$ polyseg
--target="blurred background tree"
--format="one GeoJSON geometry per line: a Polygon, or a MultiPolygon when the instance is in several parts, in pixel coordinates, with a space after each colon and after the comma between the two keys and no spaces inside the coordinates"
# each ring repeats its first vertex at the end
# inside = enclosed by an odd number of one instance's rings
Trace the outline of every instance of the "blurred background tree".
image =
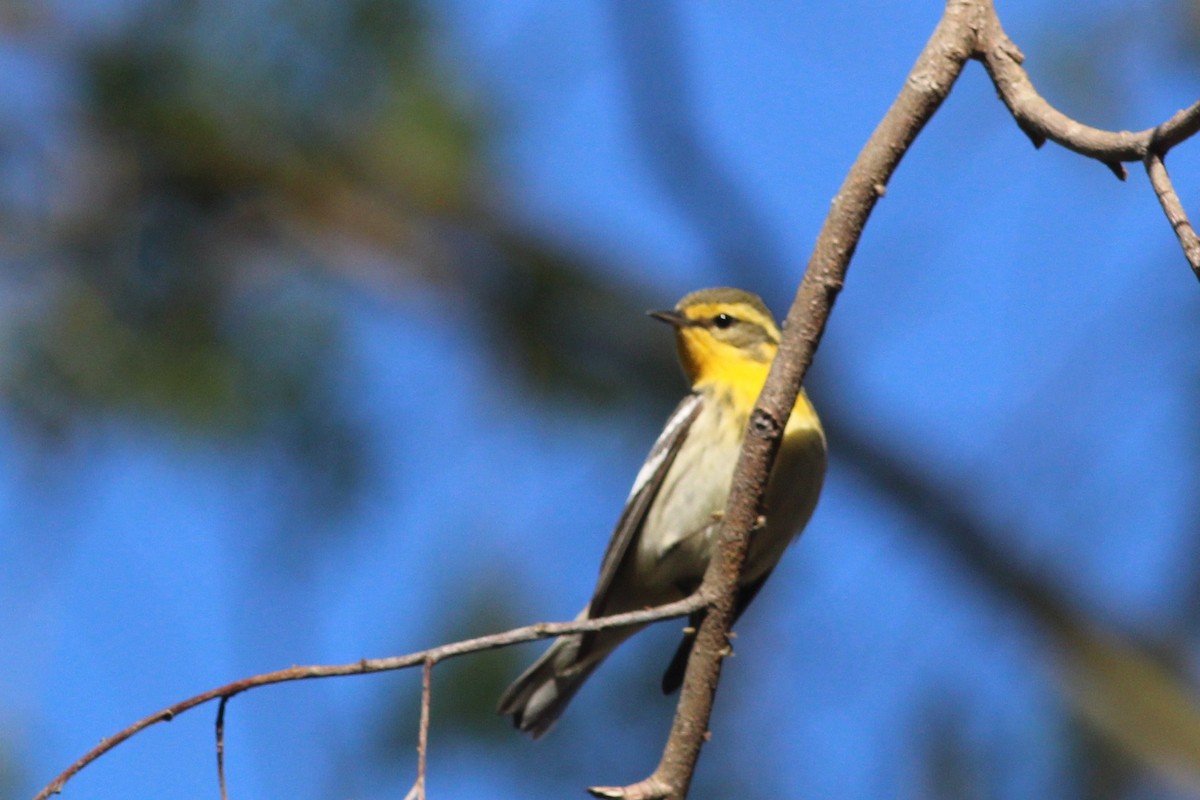
{"type": "MultiPolygon", "coordinates": [[[[251,671],[399,652],[536,619],[569,618],[588,597],[602,548],[643,452],[683,388],[668,337],[640,315],[702,285],[741,284],[783,311],[832,192],[935,22],[938,9],[518,3],[222,0],[8,1],[0,10],[0,377],[2,381],[0,577],[0,797],[25,797],[99,738],[154,708],[251,671]]],[[[831,433],[832,475],[817,518],[741,631],[695,788],[696,797],[1185,797],[1200,793],[1196,699],[1200,297],[1147,188],[1054,148],[1034,153],[973,69],[902,167],[864,240],[809,383],[831,433]]],[[[556,796],[640,777],[656,758],[673,706],[655,690],[676,631],[664,625],[615,657],[551,737],[530,745],[491,714],[497,693],[533,652],[502,652],[443,666],[436,672],[430,786],[435,796],[556,796]]],[[[418,677],[406,675],[281,688],[238,698],[229,710],[229,776],[236,797],[396,796],[413,776],[418,677]]],[[[1150,126],[1197,95],[1197,5],[1184,1],[1071,9],[1028,0],[999,9],[1042,91],[1067,112],[1109,128],[1150,126]]],[[[74,797],[212,796],[211,726],[199,717],[145,735],[88,770],[67,789],[74,797]]],[[[1186,144],[1171,156],[1184,201],[1195,210],[1200,154],[1186,144]]]]}

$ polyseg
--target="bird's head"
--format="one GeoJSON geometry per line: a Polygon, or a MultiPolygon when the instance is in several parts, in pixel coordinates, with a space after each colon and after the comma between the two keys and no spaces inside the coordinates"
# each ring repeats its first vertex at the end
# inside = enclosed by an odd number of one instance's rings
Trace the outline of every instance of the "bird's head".
{"type": "Polygon", "coordinates": [[[778,348],[780,334],[771,312],[757,295],[737,289],[722,287],[697,291],[686,295],[672,310],[650,311],[650,315],[676,328],[677,345],[682,366],[694,388],[709,383],[724,383],[739,386],[752,377],[759,390],[778,348]]]}

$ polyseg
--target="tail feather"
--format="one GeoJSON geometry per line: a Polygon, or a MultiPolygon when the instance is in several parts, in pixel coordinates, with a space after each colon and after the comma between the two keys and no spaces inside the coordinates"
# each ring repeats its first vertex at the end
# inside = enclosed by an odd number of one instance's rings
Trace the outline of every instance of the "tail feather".
{"type": "Polygon", "coordinates": [[[601,658],[593,658],[581,663],[578,658],[581,637],[574,635],[560,638],[502,694],[498,706],[498,713],[512,716],[515,727],[537,739],[550,730],[575,694],[601,661],[601,658]]]}

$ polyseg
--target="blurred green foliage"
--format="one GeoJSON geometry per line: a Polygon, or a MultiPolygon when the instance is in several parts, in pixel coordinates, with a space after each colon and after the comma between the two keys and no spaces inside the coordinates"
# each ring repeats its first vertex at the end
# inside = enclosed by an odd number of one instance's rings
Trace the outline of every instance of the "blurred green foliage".
{"type": "Polygon", "coordinates": [[[549,397],[565,391],[577,399],[628,400],[641,394],[672,358],[667,347],[648,353],[628,331],[629,308],[643,306],[633,291],[603,279],[574,255],[512,226],[487,204],[481,149],[488,127],[435,53],[436,35],[415,3],[357,0],[348,3],[244,4],[181,2],[146,4],[115,31],[79,40],[70,54],[82,76],[89,196],[72,206],[72,216],[51,219],[37,232],[45,258],[29,306],[19,310],[4,360],[3,395],[31,431],[49,443],[109,415],[158,424],[180,432],[275,441],[315,482],[328,485],[333,463],[334,508],[355,495],[366,464],[365,444],[329,380],[346,356],[338,309],[303,286],[333,278],[355,288],[363,279],[354,253],[389,264],[385,282],[401,295],[412,282],[432,283],[471,306],[497,346],[496,356],[549,397]],[[615,380],[633,366],[637,382],[615,380]]]}
{"type": "MultiPolygon", "coordinates": [[[[178,0],[143,4],[112,30],[76,34],[64,56],[80,74],[81,192],[21,237],[38,262],[11,314],[0,367],[2,398],[31,439],[50,447],[108,420],[154,426],[169,434],[278,447],[305,477],[310,511],[335,514],[353,503],[370,477],[370,432],[361,430],[339,392],[337,376],[351,365],[342,309],[319,288],[331,283],[383,297],[430,285],[476,318],[494,359],[539,401],[630,406],[679,394],[670,344],[647,350],[643,333],[629,324],[632,310],[655,306],[646,287],[612,277],[552,231],[529,230],[505,215],[502,196],[486,170],[494,116],[439,56],[439,34],[420,4],[407,0],[371,0],[225,3],[178,0]]],[[[459,732],[474,746],[511,734],[490,715],[498,691],[530,654],[527,647],[442,665],[434,675],[436,729],[459,732]]],[[[1126,98],[1094,92],[1095,85],[1121,85],[1119,63],[1091,57],[1097,49],[1127,47],[1136,27],[1118,13],[1061,47],[1052,71],[1094,122],[1110,119],[1126,98]]],[[[981,781],[956,717],[935,718],[928,755],[929,781],[936,796],[966,796],[981,781]]],[[[445,640],[497,630],[518,621],[500,588],[483,583],[442,620],[445,640]]],[[[415,737],[418,695],[406,686],[377,722],[380,762],[393,766],[415,737]]],[[[53,26],[36,3],[0,6],[0,26],[53,26]]],[[[736,212],[706,198],[689,212],[702,220],[739,219],[755,234],[753,209],[736,212]]],[[[994,560],[980,579],[1002,589],[1033,580],[994,560]]],[[[746,777],[730,764],[709,786],[747,798],[746,777]]],[[[1080,777],[1113,787],[1128,778],[1127,764],[1113,764],[1111,741],[1097,764],[1120,774],[1080,777]]],[[[591,754],[558,749],[551,770],[575,772],[591,754]]],[[[1194,54],[1197,5],[1184,3],[1179,30],[1194,54]]],[[[755,236],[729,236],[712,250],[755,253],[755,236]]],[[[14,781],[6,751],[0,751],[0,794],[14,781]]],[[[686,159],[662,171],[668,179],[697,172],[686,159]]],[[[1037,605],[1017,591],[1003,602],[1037,605]]]]}

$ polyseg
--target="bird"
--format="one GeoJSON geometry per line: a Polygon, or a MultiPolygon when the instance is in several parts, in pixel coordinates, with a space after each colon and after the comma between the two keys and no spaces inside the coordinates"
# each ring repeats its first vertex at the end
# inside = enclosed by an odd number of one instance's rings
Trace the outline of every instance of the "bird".
{"type": "MultiPolygon", "coordinates": [[[[689,292],[672,309],[647,312],[673,328],[678,357],[691,389],[670,416],[636,477],[606,550],[592,598],[576,619],[591,619],[660,605],[687,597],[698,588],[715,549],[715,540],[748,422],[780,343],[780,331],[769,309],[757,295],[739,289],[722,287],[689,292]]],[[[816,507],[826,468],[826,442],[820,421],[805,392],[801,389],[788,420],[766,490],[764,520],[752,531],[734,608],[735,621],[761,589],[789,544],[802,532],[816,507]]],[[[548,733],[587,678],[617,646],[644,626],[631,626],[563,636],[508,687],[498,702],[498,714],[511,716],[514,727],[536,739],[548,733]]],[[[669,694],[680,687],[700,617],[694,617],[661,681],[663,692],[669,694]]]]}

